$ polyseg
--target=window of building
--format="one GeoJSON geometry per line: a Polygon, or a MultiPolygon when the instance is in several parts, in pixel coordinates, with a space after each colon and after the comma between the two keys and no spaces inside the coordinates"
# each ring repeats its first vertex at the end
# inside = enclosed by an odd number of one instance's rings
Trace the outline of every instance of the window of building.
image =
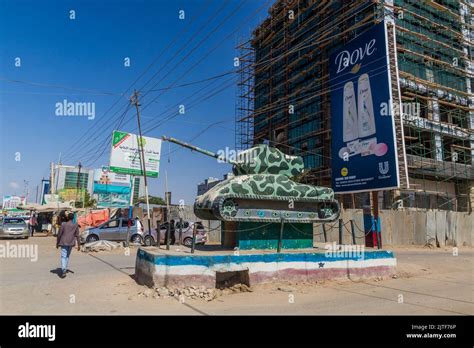
{"type": "Polygon", "coordinates": [[[89,175],[88,173],[68,172],[70,171],[66,172],[65,177],[64,188],[69,189],[67,188],[72,188],[87,189],[88,179],[89,179],[89,175]]]}

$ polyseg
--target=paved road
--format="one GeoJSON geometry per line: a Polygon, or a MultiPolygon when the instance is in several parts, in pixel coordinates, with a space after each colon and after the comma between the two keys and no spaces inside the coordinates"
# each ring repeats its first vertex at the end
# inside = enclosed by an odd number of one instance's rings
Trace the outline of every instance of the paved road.
{"type": "Polygon", "coordinates": [[[35,237],[28,240],[14,241],[1,240],[1,244],[17,245],[22,244],[37,245],[39,254],[36,263],[24,258],[7,257],[1,260],[0,285],[0,313],[5,314],[208,314],[397,314],[474,314],[474,282],[473,278],[474,252],[472,248],[459,249],[459,256],[453,256],[452,249],[394,248],[398,261],[398,278],[394,279],[355,281],[348,280],[332,281],[309,285],[299,284],[285,284],[282,291],[275,285],[258,286],[253,293],[242,293],[223,296],[211,302],[192,300],[181,303],[173,299],[155,299],[136,295],[145,288],[136,284],[133,278],[136,249],[132,249],[128,257],[123,250],[89,254],[73,251],[70,268],[75,273],[69,273],[67,279],[62,279],[55,273],[59,263],[59,251],[54,248],[54,239],[50,237],[35,237]]]}

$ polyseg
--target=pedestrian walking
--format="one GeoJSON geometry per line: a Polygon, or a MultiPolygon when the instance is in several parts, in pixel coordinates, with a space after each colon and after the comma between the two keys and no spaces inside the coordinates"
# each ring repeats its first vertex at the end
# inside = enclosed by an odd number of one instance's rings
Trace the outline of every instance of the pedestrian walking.
{"type": "Polygon", "coordinates": [[[32,213],[30,217],[29,222],[30,236],[33,237],[34,233],[35,230],[38,222],[35,213],[32,213]]]}
{"type": "Polygon", "coordinates": [[[65,278],[67,273],[69,260],[71,252],[77,241],[77,250],[80,251],[80,243],[79,228],[78,224],[73,222],[74,218],[74,213],[69,213],[67,217],[67,222],[62,222],[57,238],[56,248],[61,247],[61,278],[65,278]]]}

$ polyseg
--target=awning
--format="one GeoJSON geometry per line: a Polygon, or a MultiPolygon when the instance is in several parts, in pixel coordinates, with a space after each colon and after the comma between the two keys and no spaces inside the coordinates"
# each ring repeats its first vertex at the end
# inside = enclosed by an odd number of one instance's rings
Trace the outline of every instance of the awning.
{"type": "Polygon", "coordinates": [[[77,210],[74,206],[74,201],[69,201],[67,202],[51,202],[47,204],[41,205],[35,203],[27,204],[23,206],[20,207],[25,210],[29,210],[39,212],[53,212],[59,210],[77,210]]]}

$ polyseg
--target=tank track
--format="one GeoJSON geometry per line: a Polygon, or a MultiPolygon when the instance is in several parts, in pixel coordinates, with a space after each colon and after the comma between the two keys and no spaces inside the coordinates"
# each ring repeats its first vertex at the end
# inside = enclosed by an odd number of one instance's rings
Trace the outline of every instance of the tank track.
{"type": "Polygon", "coordinates": [[[194,206],[194,211],[195,215],[204,220],[216,219],[224,221],[270,222],[281,222],[283,218],[284,222],[298,223],[319,223],[332,222],[339,218],[340,212],[340,207],[337,200],[329,199],[303,198],[282,196],[278,197],[274,197],[254,195],[242,195],[230,194],[216,197],[212,203],[208,202],[207,206],[203,207],[196,202],[194,206]],[[260,207],[258,203],[263,203],[260,207]]]}

